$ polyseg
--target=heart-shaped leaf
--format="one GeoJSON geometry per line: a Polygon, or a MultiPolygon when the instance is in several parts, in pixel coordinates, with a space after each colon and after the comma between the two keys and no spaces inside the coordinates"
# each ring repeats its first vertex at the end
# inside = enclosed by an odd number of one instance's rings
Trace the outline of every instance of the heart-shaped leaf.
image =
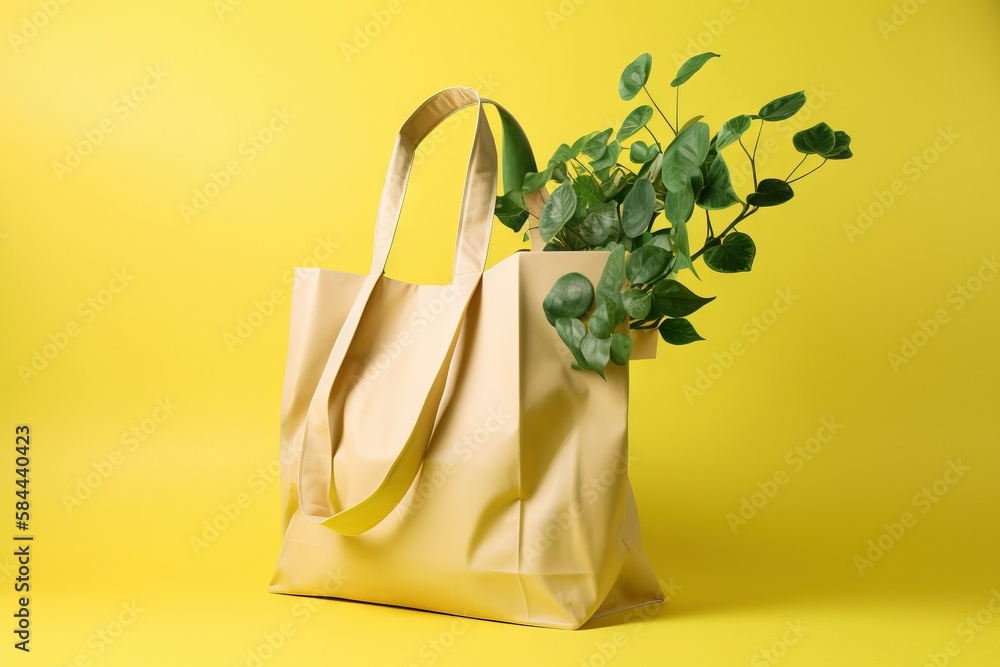
{"type": "Polygon", "coordinates": [[[612,133],[612,128],[608,128],[601,132],[593,134],[583,146],[581,152],[592,160],[597,160],[606,152],[608,140],[612,133]]]}
{"type": "Polygon", "coordinates": [[[821,122],[811,127],[796,133],[793,137],[793,146],[800,152],[807,155],[812,154],[823,154],[832,151],[836,145],[836,135],[830,126],[823,122],[821,122]]]}
{"type": "Polygon", "coordinates": [[[611,338],[598,338],[589,333],[583,337],[580,346],[581,351],[587,365],[586,368],[598,373],[604,379],[604,369],[610,359],[611,343],[611,338]]]}
{"type": "Polygon", "coordinates": [[[545,298],[542,305],[546,318],[552,325],[560,318],[581,318],[591,307],[594,297],[594,290],[592,285],[586,277],[579,273],[574,272],[561,276],[554,284],[545,298]]]}
{"type": "Polygon", "coordinates": [[[620,229],[617,209],[618,205],[614,202],[609,202],[596,205],[590,209],[585,218],[580,224],[574,227],[574,231],[590,246],[600,246],[609,241],[618,239],[620,229]]]}
{"type": "Polygon", "coordinates": [[[749,115],[743,114],[726,121],[723,125],[716,137],[715,146],[716,151],[720,151],[739,140],[739,139],[750,127],[752,122],[749,115]]]}
{"type": "Polygon", "coordinates": [[[622,226],[626,235],[632,238],[639,236],[649,228],[650,221],[653,214],[656,202],[656,193],[652,183],[644,179],[639,179],[634,184],[631,190],[623,201],[622,226]]]}
{"type": "Polygon", "coordinates": [[[573,354],[576,364],[583,369],[587,363],[582,353],[581,346],[582,340],[587,334],[586,327],[579,319],[567,318],[561,318],[556,320],[554,325],[560,338],[567,347],[573,354]]]}
{"type": "Polygon", "coordinates": [[[633,99],[647,82],[650,72],[652,59],[650,53],[646,53],[641,55],[637,58],[625,68],[620,78],[619,85],[619,92],[621,99],[627,101],[633,99]]]}
{"type": "Polygon", "coordinates": [[[798,92],[783,96],[768,103],[763,106],[758,113],[758,117],[766,121],[773,122],[788,119],[797,113],[806,102],[806,97],[804,91],[798,91],[798,92]]]}
{"type": "Polygon", "coordinates": [[[765,207],[779,205],[788,201],[795,195],[789,183],[779,179],[769,178],[760,181],[755,192],[747,195],[747,203],[756,207],[765,207]]]}
{"type": "Polygon", "coordinates": [[[617,245],[609,254],[603,271],[597,286],[597,295],[613,297],[621,293],[625,280],[625,248],[621,245],[617,245]]]}
{"type": "Polygon", "coordinates": [[[728,168],[721,155],[716,155],[712,161],[705,179],[704,185],[698,197],[697,203],[701,207],[708,210],[719,210],[727,208],[741,201],[733,189],[728,168]]]}
{"type": "Polygon", "coordinates": [[[684,318],[669,318],[662,321],[659,327],[659,332],[662,338],[668,343],[674,345],[683,345],[704,339],[699,335],[689,321],[684,318]]]}
{"type": "Polygon", "coordinates": [[[524,206],[523,196],[519,191],[515,190],[497,198],[495,206],[495,214],[501,223],[515,232],[520,231],[528,217],[528,212],[524,206]]]}
{"type": "Polygon", "coordinates": [[[670,83],[670,87],[678,87],[688,80],[708,62],[712,58],[721,56],[715,53],[707,52],[689,58],[679,69],[676,76],[670,83]]]}
{"type": "Polygon", "coordinates": [[[629,360],[633,347],[633,341],[630,336],[623,333],[617,332],[611,336],[610,357],[611,361],[617,365],[625,365],[629,360]]]}
{"type": "Polygon", "coordinates": [[[570,182],[565,182],[554,190],[543,206],[539,222],[539,231],[542,239],[548,243],[563,227],[569,221],[576,209],[577,197],[570,182]]]}
{"type": "Polygon", "coordinates": [[[653,116],[653,109],[648,105],[643,105],[638,107],[629,114],[624,121],[621,128],[617,133],[616,138],[619,143],[630,137],[643,128],[653,116]]]}
{"type": "Polygon", "coordinates": [[[626,267],[626,276],[633,285],[647,284],[664,273],[668,267],[669,263],[672,258],[672,253],[655,245],[643,245],[628,255],[626,267]]]}
{"type": "Polygon", "coordinates": [[[697,295],[692,292],[682,284],[672,279],[666,279],[657,283],[652,290],[653,305],[659,313],[669,317],[686,317],[714,299],[715,297],[704,298],[697,295]]]}
{"type": "Polygon", "coordinates": [[[594,206],[598,204],[604,203],[603,194],[599,185],[592,175],[584,173],[580,175],[573,180],[573,187],[578,197],[582,199],[589,206],[594,206]]]}
{"type": "Polygon", "coordinates": [[[755,257],[756,247],[750,236],[742,232],[734,231],[726,235],[721,242],[710,246],[704,252],[704,261],[709,268],[721,273],[733,273],[750,271],[755,257]]]}
{"type": "Polygon", "coordinates": [[[626,309],[629,316],[633,319],[641,320],[646,317],[649,312],[651,304],[651,295],[635,288],[630,288],[623,293],[623,304],[626,309]]]}
{"type": "Polygon", "coordinates": [[[621,152],[621,148],[620,144],[617,140],[613,140],[606,148],[600,158],[591,162],[591,165],[595,172],[612,167],[616,164],[621,152]]]}
{"type": "Polygon", "coordinates": [[[700,167],[707,157],[709,150],[709,128],[707,124],[699,122],[678,133],[665,150],[661,171],[662,182],[668,191],[681,190],[690,180],[689,172],[700,167]]]}
{"type": "Polygon", "coordinates": [[[629,156],[631,161],[638,164],[646,164],[655,158],[659,153],[659,148],[655,144],[649,145],[642,141],[634,141],[630,147],[629,156]]]}
{"type": "Polygon", "coordinates": [[[668,220],[673,224],[680,224],[685,223],[692,217],[695,200],[690,180],[687,180],[685,186],[677,190],[668,190],[664,200],[664,214],[668,220]]]}
{"type": "Polygon", "coordinates": [[[819,154],[825,159],[838,160],[852,158],[853,154],[850,148],[851,138],[846,132],[840,131],[835,131],[835,147],[828,152],[819,154]]]}

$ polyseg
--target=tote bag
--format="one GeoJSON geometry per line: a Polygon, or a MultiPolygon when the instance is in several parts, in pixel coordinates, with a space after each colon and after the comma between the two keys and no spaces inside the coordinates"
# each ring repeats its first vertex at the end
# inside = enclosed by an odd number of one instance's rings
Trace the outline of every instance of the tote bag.
{"type": "MultiPolygon", "coordinates": [[[[297,269],[292,298],[290,335],[281,411],[281,549],[269,588],[276,593],[343,598],[537,626],[574,629],[591,618],[664,599],[642,546],[637,511],[628,476],[628,366],[607,368],[606,378],[570,369],[570,355],[543,313],[541,302],[559,275],[578,270],[596,284],[605,264],[607,252],[517,252],[484,272],[498,178],[496,147],[479,94],[472,88],[452,87],[433,95],[410,116],[397,136],[379,208],[371,269],[366,276],[325,269],[297,269]],[[472,105],[478,114],[459,222],[453,275],[449,285],[410,284],[383,275],[417,145],[447,116],[472,105]]],[[[521,131],[501,107],[505,130],[521,131]]]]}

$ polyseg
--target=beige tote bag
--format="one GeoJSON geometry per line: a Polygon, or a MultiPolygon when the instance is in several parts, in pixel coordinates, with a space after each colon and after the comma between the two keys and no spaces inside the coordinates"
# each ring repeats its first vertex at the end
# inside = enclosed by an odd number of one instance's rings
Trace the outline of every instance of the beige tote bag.
{"type": "Polygon", "coordinates": [[[628,477],[628,367],[609,366],[605,379],[570,368],[570,354],[543,315],[542,301],[557,277],[575,270],[598,282],[607,252],[518,252],[484,272],[497,186],[497,152],[480,96],[472,88],[456,87],[437,93],[415,111],[398,134],[379,208],[371,270],[367,276],[322,269],[297,269],[292,299],[290,337],[281,416],[282,545],[269,590],[278,593],[344,598],[538,626],[574,629],[591,618],[664,599],[642,546],[636,507],[628,477]],[[453,279],[448,285],[409,284],[383,275],[417,145],[448,115],[474,104],[478,115],[459,224],[453,279]]]}

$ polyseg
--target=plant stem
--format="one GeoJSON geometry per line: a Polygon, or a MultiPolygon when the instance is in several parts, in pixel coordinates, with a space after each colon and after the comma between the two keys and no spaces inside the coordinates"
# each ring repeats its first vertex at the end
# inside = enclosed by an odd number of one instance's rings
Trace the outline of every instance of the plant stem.
{"type": "Polygon", "coordinates": [[[617,161],[616,165],[623,168],[631,174],[636,175],[635,172],[625,165],[624,165],[617,161]]]}
{"type": "Polygon", "coordinates": [[[576,158],[572,158],[572,160],[575,164],[581,166],[583,173],[586,173],[592,175],[596,178],[596,175],[578,160],[576,158]]]}
{"type": "Polygon", "coordinates": [[[805,177],[814,172],[826,164],[827,160],[828,159],[824,159],[822,163],[816,167],[802,175],[790,181],[789,182],[786,178],[786,182],[790,184],[805,177]]]}
{"type": "Polygon", "coordinates": [[[647,125],[643,127],[645,128],[648,133],[649,131],[649,133],[658,147],[660,147],[660,143],[647,124],[647,125]]]}
{"type": "MultiPolygon", "coordinates": [[[[716,237],[713,240],[721,241],[729,232],[733,230],[738,223],[749,217],[759,210],[759,208],[753,208],[751,211],[749,205],[745,203],[743,205],[743,209],[739,215],[716,237]]],[[[708,247],[708,242],[707,244],[691,256],[692,261],[693,261],[702,255],[708,247]]]]}
{"type": "Polygon", "coordinates": [[[675,126],[680,128],[679,119],[679,94],[680,86],[675,87],[675,126]]]}
{"type": "Polygon", "coordinates": [[[761,120],[757,137],[755,143],[752,157],[751,158],[751,162],[753,174],[754,185],[756,190],[758,183],[756,171],[755,159],[756,153],[758,146],[760,137],[762,133],[763,124],[764,120],[761,120]]]}
{"type": "Polygon", "coordinates": [[[644,85],[642,87],[646,93],[653,105],[663,118],[666,123],[675,136],[677,132],[675,128],[656,103],[644,85]]]}
{"type": "Polygon", "coordinates": [[[791,177],[805,161],[808,157],[808,155],[804,155],[802,159],[784,180],[787,182],[790,177],[791,179],[791,177]]]}
{"type": "Polygon", "coordinates": [[[706,245],[714,236],[714,230],[713,230],[710,218],[709,210],[705,209],[707,227],[706,234],[706,245]]]}

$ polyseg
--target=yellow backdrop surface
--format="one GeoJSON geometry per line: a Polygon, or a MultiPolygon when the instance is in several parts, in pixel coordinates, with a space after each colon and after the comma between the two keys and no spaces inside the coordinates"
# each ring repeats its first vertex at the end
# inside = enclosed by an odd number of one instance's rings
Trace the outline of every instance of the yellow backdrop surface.
{"type": "MultiPolygon", "coordinates": [[[[107,0],[7,0],[0,11],[0,311],[3,315],[0,420],[0,613],[2,665],[665,665],[995,665],[1000,663],[1000,490],[997,401],[1000,225],[995,213],[1000,9],[994,0],[848,0],[832,3],[720,0],[631,4],[598,0],[283,2],[217,0],[141,3],[107,0]],[[795,200],[747,221],[759,249],[753,273],[726,276],[704,271],[696,291],[720,297],[693,318],[706,341],[677,349],[661,343],[657,359],[633,364],[631,416],[632,473],[646,544],[671,601],[628,623],[603,623],[578,632],[548,631],[354,603],[273,596],[264,592],[278,548],[277,433],[292,271],[297,265],[366,271],[377,201],[396,130],[428,94],[452,84],[472,85],[514,111],[543,160],[558,144],[620,122],[636,103],[622,103],[615,87],[622,68],[642,51],[654,56],[650,88],[662,108],[673,105],[668,83],[684,57],[707,50],[721,53],[682,89],[681,117],[704,114],[712,126],[801,88],[811,101],[795,119],[768,128],[761,145],[762,173],[782,178],[797,161],[789,134],[821,119],[852,134],[855,159],[829,165],[798,184],[795,200]],[[18,570],[15,535],[31,535],[30,654],[15,650],[18,570]],[[31,426],[30,529],[16,530],[15,427],[31,426]]],[[[472,122],[465,112],[421,152],[389,273],[408,280],[441,281],[447,276],[472,122]]],[[[520,238],[496,226],[492,262],[522,246],[520,238]]],[[[736,151],[730,157],[738,190],[745,194],[749,179],[736,151]]]]}

